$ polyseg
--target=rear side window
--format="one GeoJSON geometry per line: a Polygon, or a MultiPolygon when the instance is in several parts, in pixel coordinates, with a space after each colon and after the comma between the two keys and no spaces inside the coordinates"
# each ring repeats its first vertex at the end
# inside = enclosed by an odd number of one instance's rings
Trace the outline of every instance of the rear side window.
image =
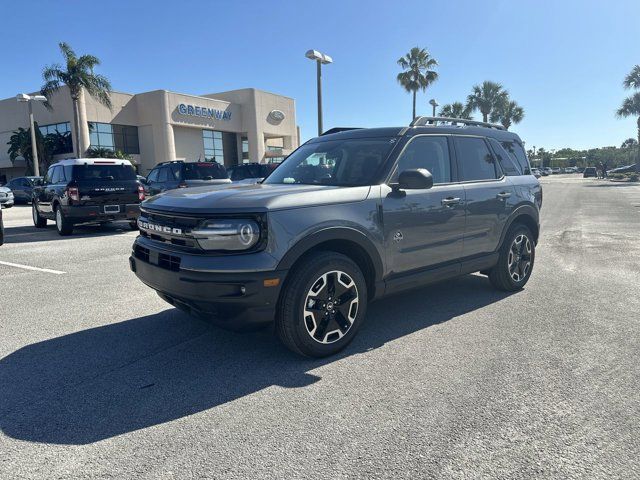
{"type": "Polygon", "coordinates": [[[160,169],[159,168],[158,181],[159,182],[167,182],[169,178],[169,171],[168,167],[164,167],[160,169]]]}
{"type": "Polygon", "coordinates": [[[93,165],[77,165],[73,166],[73,177],[75,180],[98,181],[109,181],[136,180],[136,175],[135,171],[131,165],[119,165],[115,164],[111,165],[103,165],[95,164],[93,165]]]}
{"type": "Polygon", "coordinates": [[[515,162],[514,158],[509,155],[502,146],[499,142],[494,139],[489,139],[489,141],[500,166],[505,175],[510,176],[517,176],[522,175],[522,171],[519,165],[515,162]]]}
{"type": "Polygon", "coordinates": [[[63,169],[61,166],[57,166],[53,168],[53,171],[51,177],[51,183],[60,183],[64,181],[64,176],[63,169]]]}
{"type": "Polygon", "coordinates": [[[398,165],[397,174],[405,170],[422,168],[427,170],[432,174],[434,184],[451,183],[451,169],[448,143],[446,137],[431,136],[418,136],[411,140],[402,153],[398,161],[398,165]]]}
{"type": "Polygon", "coordinates": [[[151,171],[148,176],[147,179],[149,182],[157,182],[158,178],[159,170],[157,169],[155,169],[151,171]]]}
{"type": "Polygon", "coordinates": [[[181,164],[177,163],[174,163],[169,167],[171,170],[175,179],[179,181],[182,179],[182,173],[181,164]]]}
{"type": "Polygon", "coordinates": [[[504,141],[500,143],[509,154],[514,162],[518,165],[521,172],[526,175],[530,174],[530,169],[529,162],[523,147],[516,142],[510,142],[504,141]]]}
{"type": "Polygon", "coordinates": [[[455,143],[457,156],[461,171],[460,174],[462,181],[470,181],[491,180],[499,177],[494,156],[490,152],[484,139],[475,137],[455,137],[455,143]]]}
{"type": "Polygon", "coordinates": [[[195,163],[184,163],[184,179],[189,180],[201,180],[224,179],[229,178],[225,167],[218,163],[214,162],[199,162],[195,163]]]}

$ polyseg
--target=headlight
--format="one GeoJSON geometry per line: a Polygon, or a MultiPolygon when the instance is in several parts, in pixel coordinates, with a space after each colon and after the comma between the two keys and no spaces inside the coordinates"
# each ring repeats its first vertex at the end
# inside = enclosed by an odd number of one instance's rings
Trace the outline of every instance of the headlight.
{"type": "Polygon", "coordinates": [[[255,221],[247,219],[222,219],[218,220],[210,220],[205,222],[198,228],[190,232],[201,247],[206,250],[237,251],[246,250],[256,245],[260,237],[260,227],[255,221]]]}

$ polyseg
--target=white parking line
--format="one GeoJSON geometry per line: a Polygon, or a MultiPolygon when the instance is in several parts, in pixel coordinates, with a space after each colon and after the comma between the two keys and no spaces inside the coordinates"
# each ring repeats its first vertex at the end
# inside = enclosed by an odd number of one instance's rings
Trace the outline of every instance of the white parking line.
{"type": "Polygon", "coordinates": [[[28,270],[38,271],[48,273],[56,274],[58,275],[65,274],[66,272],[55,270],[24,265],[12,263],[8,262],[0,261],[0,264],[23,269],[28,270]]]}

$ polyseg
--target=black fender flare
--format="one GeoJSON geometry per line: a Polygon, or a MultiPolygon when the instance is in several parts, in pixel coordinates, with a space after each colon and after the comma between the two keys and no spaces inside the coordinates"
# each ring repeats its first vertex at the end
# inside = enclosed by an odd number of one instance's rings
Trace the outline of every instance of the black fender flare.
{"type": "Polygon", "coordinates": [[[328,241],[345,240],[356,244],[364,250],[372,263],[375,282],[379,282],[382,278],[384,269],[382,259],[372,240],[364,233],[354,228],[348,227],[328,227],[309,234],[301,239],[290,248],[280,261],[276,270],[288,270],[307,252],[317,246],[328,241]]]}
{"type": "Polygon", "coordinates": [[[499,248],[503,241],[507,233],[514,222],[518,217],[525,216],[530,217],[531,220],[537,227],[538,232],[533,232],[536,236],[536,244],[539,236],[539,213],[538,209],[534,206],[530,204],[523,204],[518,206],[517,206],[509,216],[508,220],[506,222],[500,237],[499,248]]]}

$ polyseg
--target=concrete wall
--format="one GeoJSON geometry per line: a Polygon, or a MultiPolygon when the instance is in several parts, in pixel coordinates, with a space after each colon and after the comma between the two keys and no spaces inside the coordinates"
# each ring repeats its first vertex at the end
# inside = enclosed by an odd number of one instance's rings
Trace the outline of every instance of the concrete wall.
{"type": "Polygon", "coordinates": [[[173,126],[176,149],[176,159],[180,160],[193,161],[199,160],[204,161],[205,157],[202,130],[193,128],[179,127],[173,126]]]}

